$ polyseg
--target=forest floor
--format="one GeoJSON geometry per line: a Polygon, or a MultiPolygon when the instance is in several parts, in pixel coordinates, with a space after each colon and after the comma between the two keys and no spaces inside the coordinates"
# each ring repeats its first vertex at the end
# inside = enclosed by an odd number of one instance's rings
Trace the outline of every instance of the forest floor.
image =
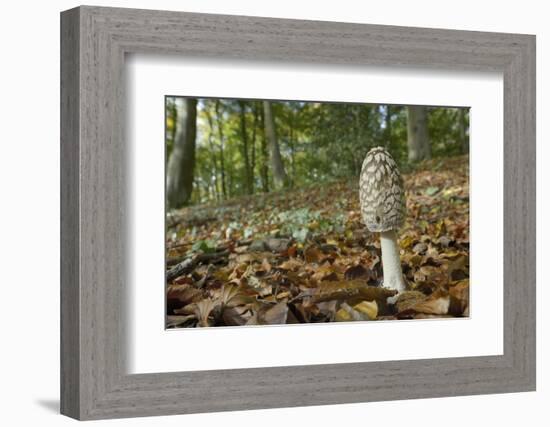
{"type": "Polygon", "coordinates": [[[412,171],[403,175],[406,192],[407,212],[405,224],[398,234],[403,272],[409,289],[400,295],[395,303],[387,302],[396,292],[383,287],[379,234],[368,232],[361,219],[358,192],[358,179],[337,181],[294,190],[236,198],[220,204],[194,206],[171,212],[167,219],[167,327],[226,326],[368,320],[406,319],[469,316],[469,172],[467,156],[434,159],[420,164],[412,171]]]}

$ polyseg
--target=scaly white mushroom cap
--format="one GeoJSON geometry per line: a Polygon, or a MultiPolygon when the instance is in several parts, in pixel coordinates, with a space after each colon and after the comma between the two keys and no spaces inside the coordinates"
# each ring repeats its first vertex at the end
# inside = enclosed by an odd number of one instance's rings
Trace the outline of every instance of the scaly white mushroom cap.
{"type": "MultiPolygon", "coordinates": [[[[395,162],[386,149],[377,146],[369,151],[363,163],[360,179],[360,200],[363,219],[369,230],[373,232],[380,232],[380,240],[384,281],[384,286],[402,292],[407,288],[402,274],[400,262],[400,251],[397,242],[397,236],[396,232],[403,224],[405,209],[405,201],[402,178],[395,162]]],[[[397,296],[387,299],[390,304],[394,304],[397,296]]]]}
{"type": "Polygon", "coordinates": [[[398,230],[403,224],[405,209],[405,201],[402,178],[396,163],[387,150],[382,147],[375,147],[368,152],[363,162],[360,179],[360,201],[363,220],[371,232],[382,232],[392,230],[398,230]]]}

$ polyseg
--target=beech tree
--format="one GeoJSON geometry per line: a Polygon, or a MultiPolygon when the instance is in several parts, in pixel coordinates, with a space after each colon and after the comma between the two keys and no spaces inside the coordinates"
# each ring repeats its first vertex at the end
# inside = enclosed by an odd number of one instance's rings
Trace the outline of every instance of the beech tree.
{"type": "Polygon", "coordinates": [[[166,190],[167,201],[170,208],[177,208],[182,206],[190,200],[193,188],[195,161],[197,99],[186,98],[177,103],[177,118],[176,131],[173,148],[169,158],[167,167],[166,190]]]}
{"type": "Polygon", "coordinates": [[[468,125],[469,127],[468,120],[468,111],[463,108],[459,110],[459,128],[461,148],[462,153],[469,153],[469,142],[468,125]]]}
{"type": "Polygon", "coordinates": [[[240,114],[239,113],[240,123],[240,129],[242,144],[242,150],[244,163],[245,179],[245,190],[247,194],[253,194],[253,164],[251,163],[249,151],[249,141],[247,128],[246,113],[246,104],[244,100],[239,100],[238,102],[240,114]]]}
{"type": "Polygon", "coordinates": [[[216,100],[215,104],[215,108],[217,123],[219,141],[220,157],[220,162],[221,182],[222,192],[223,198],[226,198],[228,194],[227,190],[226,181],[225,159],[224,152],[224,145],[225,141],[222,122],[222,114],[220,106],[220,101],[216,100]]]}
{"type": "Polygon", "coordinates": [[[407,132],[408,158],[409,162],[415,162],[431,158],[431,149],[428,134],[427,107],[422,106],[407,106],[407,132]]]}
{"type": "Polygon", "coordinates": [[[275,185],[278,188],[287,187],[289,183],[281,155],[278,141],[273,113],[271,103],[268,101],[263,101],[264,113],[264,121],[266,137],[268,141],[270,149],[270,155],[271,163],[275,185]]]}

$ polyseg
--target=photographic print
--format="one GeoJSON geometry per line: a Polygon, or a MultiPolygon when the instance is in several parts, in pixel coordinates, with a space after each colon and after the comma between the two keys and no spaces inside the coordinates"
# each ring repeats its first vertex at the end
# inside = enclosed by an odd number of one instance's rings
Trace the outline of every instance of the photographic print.
{"type": "Polygon", "coordinates": [[[456,107],[188,97],[165,96],[166,200],[166,328],[179,328],[299,324],[356,321],[392,321],[469,316],[469,107],[456,107]]]}

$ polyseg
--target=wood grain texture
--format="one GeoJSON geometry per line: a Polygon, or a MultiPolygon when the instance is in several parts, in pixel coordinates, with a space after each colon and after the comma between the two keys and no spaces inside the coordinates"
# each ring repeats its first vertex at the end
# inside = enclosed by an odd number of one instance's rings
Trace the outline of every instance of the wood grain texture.
{"type": "Polygon", "coordinates": [[[62,151],[62,304],[62,413],[77,419],[93,419],[297,406],[535,390],[535,40],[533,36],[384,26],[108,8],[82,7],[62,13],[62,151]],[[298,65],[316,63],[331,66],[383,65],[454,70],[502,71],[504,78],[504,167],[504,355],[498,356],[245,369],[232,370],[128,375],[125,369],[126,338],[124,300],[130,274],[126,253],[131,241],[126,222],[128,165],[124,132],[125,112],[124,55],[128,53],[172,54],[208,58],[285,61],[298,65]]]}
{"type": "Polygon", "coordinates": [[[71,10],[64,14],[61,21],[61,107],[60,116],[62,125],[60,131],[61,141],[60,162],[62,166],[61,185],[61,243],[61,335],[60,340],[61,350],[60,354],[61,358],[61,412],[76,418],[80,412],[80,385],[79,328],[80,320],[79,303],[80,299],[79,290],[79,205],[79,99],[80,89],[78,76],[80,67],[79,58],[79,10],[71,10]]]}

